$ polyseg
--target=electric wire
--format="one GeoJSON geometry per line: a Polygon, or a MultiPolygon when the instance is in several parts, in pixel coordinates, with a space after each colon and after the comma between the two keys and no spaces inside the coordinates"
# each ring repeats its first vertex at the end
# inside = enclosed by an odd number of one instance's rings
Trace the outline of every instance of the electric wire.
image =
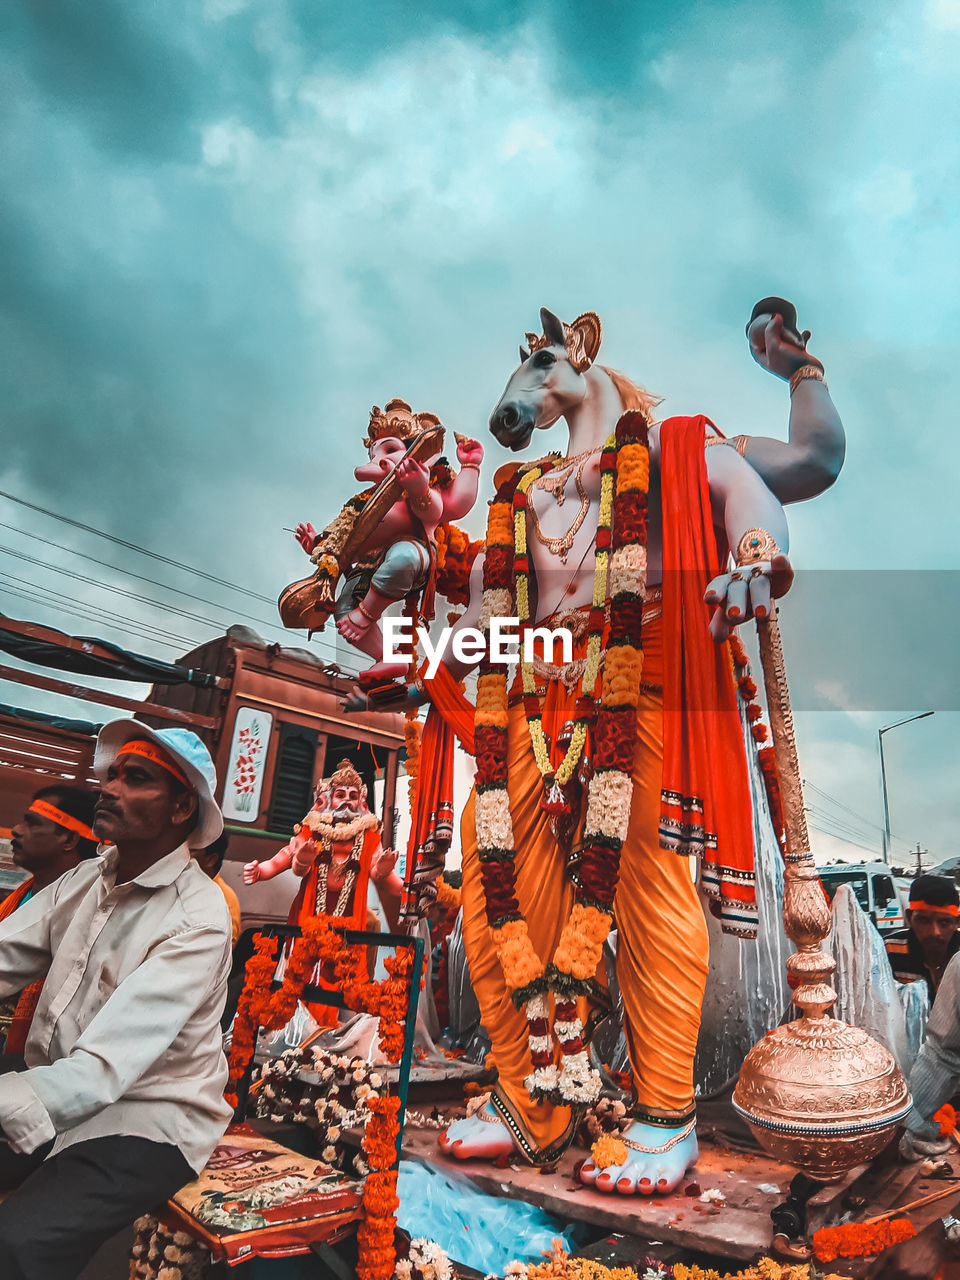
{"type": "Polygon", "coordinates": [[[41,586],[3,570],[0,574],[0,578],[8,579],[18,587],[28,589],[55,598],[51,603],[55,607],[59,607],[61,601],[70,606],[80,605],[95,612],[106,619],[114,619],[124,624],[147,626],[159,635],[192,648],[196,647],[205,641],[183,635],[152,623],[144,623],[98,605],[93,605],[57,591],[49,587],[41,586]]]}
{"type": "MultiPolygon", "coordinates": [[[[151,596],[141,595],[93,577],[89,577],[39,558],[30,556],[25,552],[20,552],[12,547],[0,547],[0,551],[27,562],[67,576],[120,595],[126,595],[133,599],[171,613],[178,613],[183,617],[196,622],[201,622],[208,626],[216,627],[220,631],[225,631],[233,622],[218,621],[213,618],[206,618],[170,603],[155,599],[151,596]]],[[[241,617],[260,626],[268,627],[275,634],[283,635],[284,628],[276,623],[243,611],[228,604],[221,604],[213,600],[207,600],[201,595],[196,595],[175,586],[171,586],[166,582],[160,582],[118,566],[70,548],[70,554],[81,557],[112,571],[151,585],[167,591],[174,591],[202,604],[210,604],[217,609],[222,609],[236,618],[241,617]]],[[[36,540],[50,547],[61,549],[61,544],[28,531],[0,521],[0,526],[36,540]]],[[[332,641],[321,638],[311,642],[322,648],[328,649],[333,654],[337,653],[337,645],[332,641]]],[[[289,637],[284,635],[284,639],[289,644],[289,637]]]]}
{"type": "MultiPolygon", "coordinates": [[[[71,547],[70,556],[80,558],[124,576],[183,596],[188,599],[226,611],[236,618],[242,618],[282,634],[285,630],[279,624],[235,608],[231,605],[213,601],[180,588],[148,577],[105,561],[71,547]]],[[[10,524],[0,521],[0,527],[58,550],[63,550],[63,544],[10,524]]],[[[323,637],[310,641],[317,645],[329,648],[336,652],[336,644],[323,637]]],[[[57,567],[47,562],[38,560],[34,562],[52,569],[57,567]]],[[[98,585],[108,585],[98,580],[98,585]]]]}
{"type": "Polygon", "coordinates": [[[236,591],[264,603],[273,605],[275,600],[195,567],[148,549],[128,540],[120,538],[97,528],[30,502],[0,489],[0,497],[78,529],[103,538],[113,543],[209,581],[236,591]]]}
{"type": "Polygon", "coordinates": [[[107,621],[99,614],[83,611],[52,601],[34,593],[10,586],[6,583],[0,583],[0,589],[5,594],[50,608],[85,621],[102,623],[105,627],[136,639],[158,644],[174,650],[178,653],[183,653],[183,646],[160,638],[153,634],[107,621]]]}

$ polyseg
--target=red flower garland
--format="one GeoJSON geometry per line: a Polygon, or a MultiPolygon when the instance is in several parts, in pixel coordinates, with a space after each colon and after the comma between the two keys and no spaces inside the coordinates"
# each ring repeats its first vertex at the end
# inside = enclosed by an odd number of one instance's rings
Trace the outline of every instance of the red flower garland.
{"type": "Polygon", "coordinates": [[[784,817],[775,752],[774,746],[759,746],[768,738],[768,728],[762,721],[763,711],[753,699],[757,696],[757,686],[751,676],[749,660],[745,649],[738,636],[732,635],[728,641],[735,670],[740,697],[747,703],[746,715],[751,727],[751,734],[757,746],[757,760],[762,776],[773,828],[782,853],[786,853],[784,817]]]}
{"type": "MultiPolygon", "coordinates": [[[[229,1081],[240,1081],[254,1050],[256,1028],[278,1029],[287,1023],[317,966],[332,965],[348,1008],[378,1016],[378,1038],[385,1057],[392,1063],[398,1062],[403,1053],[408,995],[414,962],[413,949],[402,947],[384,961],[388,976],[380,983],[369,980],[365,947],[347,944],[322,915],[304,923],[301,936],[295,941],[280,988],[271,992],[272,977],[276,967],[277,940],[258,933],[254,938],[254,954],[246,965],[244,988],[238,1002],[229,1061],[229,1081]]],[[[395,1267],[396,1197],[400,1098],[393,1095],[371,1100],[362,1147],[369,1169],[363,1195],[364,1219],[358,1229],[359,1253],[357,1267],[358,1280],[391,1280],[395,1267]]],[[[237,1096],[233,1090],[225,1097],[236,1108],[237,1096]]]]}

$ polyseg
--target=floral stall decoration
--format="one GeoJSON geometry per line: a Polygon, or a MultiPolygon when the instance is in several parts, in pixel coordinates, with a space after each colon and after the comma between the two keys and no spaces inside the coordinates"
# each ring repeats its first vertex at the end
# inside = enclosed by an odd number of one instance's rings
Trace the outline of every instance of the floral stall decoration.
{"type": "Polygon", "coordinates": [[[369,1169],[361,1154],[344,1144],[344,1134],[348,1129],[365,1126],[370,1114],[369,1101],[385,1094],[386,1082],[376,1067],[361,1058],[327,1054],[314,1049],[290,1050],[254,1069],[256,1117],[279,1123],[298,1123],[313,1132],[321,1159],[330,1166],[365,1176],[369,1169]],[[317,1075],[317,1084],[302,1079],[304,1071],[317,1075]]]}
{"type": "MultiPolygon", "coordinates": [[[[348,944],[321,915],[306,923],[293,946],[279,988],[271,990],[278,957],[279,940],[258,933],[254,939],[254,953],[247,965],[244,988],[238,1003],[229,1060],[229,1099],[237,1106],[235,1090],[253,1054],[257,1027],[273,1031],[287,1024],[304,989],[318,967],[332,973],[349,1009],[379,1017],[378,1036],[381,1050],[389,1063],[397,1063],[402,1057],[414,959],[414,948],[400,947],[384,961],[388,976],[377,983],[368,974],[366,947],[348,944]]],[[[359,1252],[357,1271],[359,1280],[391,1280],[395,1264],[397,1158],[400,1098],[377,1094],[370,1081],[370,1093],[363,1097],[367,1115],[362,1144],[363,1163],[367,1169],[363,1200],[364,1218],[358,1230],[359,1252]]]]}

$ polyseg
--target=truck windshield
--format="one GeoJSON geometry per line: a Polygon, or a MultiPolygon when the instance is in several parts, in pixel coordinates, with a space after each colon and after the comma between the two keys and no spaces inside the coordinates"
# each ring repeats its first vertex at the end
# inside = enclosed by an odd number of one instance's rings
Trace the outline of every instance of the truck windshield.
{"type": "Polygon", "coordinates": [[[821,872],[821,880],[828,897],[832,901],[840,884],[848,884],[853,891],[859,904],[865,911],[869,911],[869,905],[866,875],[861,871],[839,872],[821,872]]]}

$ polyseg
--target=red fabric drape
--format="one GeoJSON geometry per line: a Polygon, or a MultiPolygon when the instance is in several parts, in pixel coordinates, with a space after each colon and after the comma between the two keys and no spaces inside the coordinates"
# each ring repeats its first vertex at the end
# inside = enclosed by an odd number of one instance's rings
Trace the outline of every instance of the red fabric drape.
{"type": "Polygon", "coordinates": [[[703,600],[704,588],[722,570],[707,481],[704,443],[706,417],[665,419],[660,428],[665,653],[664,702],[664,751],[660,845],[679,854],[695,854],[701,858],[701,885],[707,895],[719,901],[724,930],[745,937],[757,936],[757,914],[754,879],[752,814],[745,752],[729,645],[718,645],[708,632],[711,609],[703,600]]]}

